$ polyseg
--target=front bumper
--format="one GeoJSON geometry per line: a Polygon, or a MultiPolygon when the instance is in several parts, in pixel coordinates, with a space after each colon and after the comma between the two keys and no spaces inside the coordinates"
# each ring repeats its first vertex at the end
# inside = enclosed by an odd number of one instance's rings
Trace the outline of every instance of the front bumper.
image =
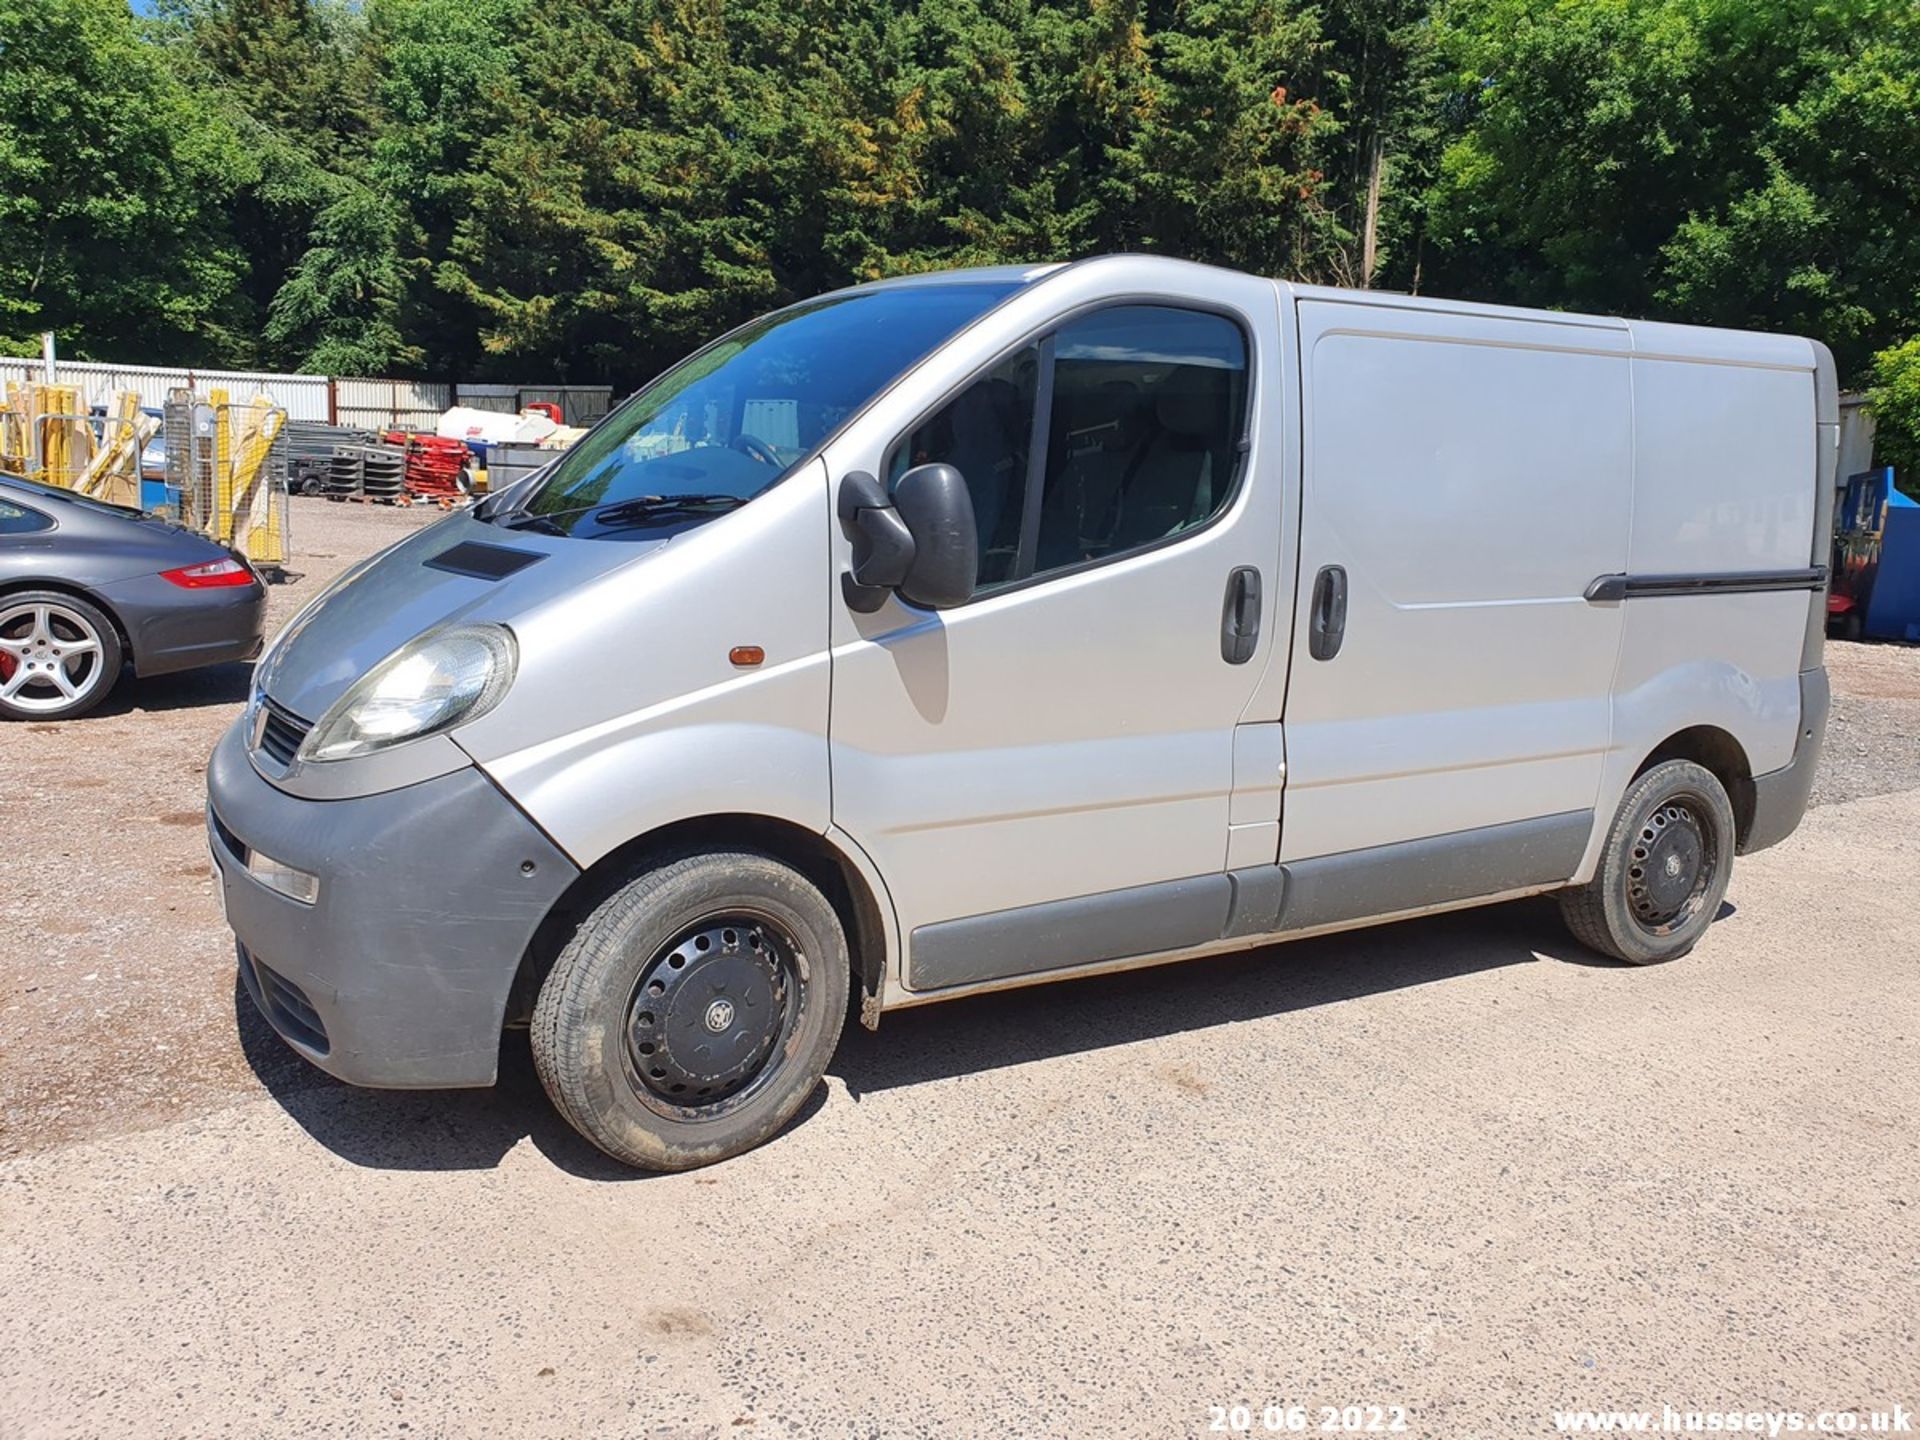
{"type": "Polygon", "coordinates": [[[290,1046],[321,1068],[349,1083],[386,1088],[484,1086],[494,1082],[505,1006],[521,959],[540,922],[580,872],[479,770],[470,768],[394,791],[344,800],[316,801],[283,793],[258,774],[246,755],[241,724],[224,735],[209,762],[209,838],[231,928],[239,942],[241,978],[266,1019],[290,1046]],[[260,884],[245,869],[249,847],[320,877],[317,903],[306,906],[260,884]]]}
{"type": "Polygon", "coordinates": [[[255,659],[261,652],[267,600],[265,589],[257,580],[246,586],[188,589],[172,584],[156,574],[137,577],[101,587],[100,593],[126,628],[136,675],[147,677],[218,663],[255,659]]]}

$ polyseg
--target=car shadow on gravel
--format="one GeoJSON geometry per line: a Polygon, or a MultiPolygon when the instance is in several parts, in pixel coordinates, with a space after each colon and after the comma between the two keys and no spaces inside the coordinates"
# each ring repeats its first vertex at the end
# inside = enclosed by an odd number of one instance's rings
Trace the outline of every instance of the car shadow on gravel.
{"type": "Polygon", "coordinates": [[[107,699],[93,712],[76,723],[84,723],[87,718],[116,716],[137,712],[162,712],[243,703],[248,699],[254,665],[250,660],[143,678],[126,672],[107,699]]]}
{"type": "MultiPolygon", "coordinates": [[[[408,1171],[453,1171],[491,1169],[526,1138],[559,1169],[583,1178],[608,1181],[650,1178],[608,1158],[580,1137],[552,1109],[534,1071],[525,1031],[508,1032],[503,1038],[498,1082],[490,1089],[396,1091],[355,1088],[325,1074],[291,1050],[263,1019],[236,976],[233,1010],[241,1049],[252,1071],[287,1114],[321,1144],[349,1163],[369,1168],[408,1171]]],[[[819,1095],[795,1123],[824,1102],[819,1095]]]]}
{"type": "MultiPolygon", "coordinates": [[[[1613,967],[1570,940],[1551,900],[1537,898],[1199,960],[993,994],[888,1014],[875,1034],[850,1020],[830,1070],[855,1102],[866,1094],[1238,1023],[1542,960],[1613,967]]],[[[576,1135],[551,1108],[534,1072],[525,1032],[510,1032],[503,1040],[499,1082],[492,1090],[374,1091],[342,1085],[299,1058],[274,1034],[235,980],[235,1014],[243,1053],[264,1087],[315,1140],[354,1165],[393,1170],[468,1170],[492,1168],[525,1139],[570,1175],[605,1181],[650,1179],[609,1159],[576,1135]]],[[[827,1101],[821,1086],[788,1128],[804,1125],[827,1101]]]]}
{"type": "Polygon", "coordinates": [[[1019,1065],[1058,1055],[1092,1051],[1283,1014],[1543,960],[1617,968],[1617,962],[1590,953],[1570,938],[1551,899],[1538,897],[1137,970],[1018,989],[886,1014],[877,1034],[853,1026],[829,1068],[854,1095],[1019,1065]]]}

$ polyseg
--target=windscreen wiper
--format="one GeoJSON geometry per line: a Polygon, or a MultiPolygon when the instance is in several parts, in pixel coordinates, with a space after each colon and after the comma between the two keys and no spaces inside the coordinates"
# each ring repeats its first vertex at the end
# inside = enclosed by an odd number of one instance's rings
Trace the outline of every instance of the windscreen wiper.
{"type": "Polygon", "coordinates": [[[593,518],[599,525],[611,527],[677,513],[725,512],[747,503],[744,497],[719,493],[697,493],[667,496],[655,495],[639,497],[599,509],[593,518]]]}
{"type": "Polygon", "coordinates": [[[522,511],[498,523],[509,529],[538,529],[547,533],[568,534],[556,521],[597,510],[594,519],[601,524],[614,526],[666,514],[730,510],[746,503],[746,498],[723,493],[692,493],[667,496],[649,495],[607,505],[585,505],[546,512],[522,511]]]}

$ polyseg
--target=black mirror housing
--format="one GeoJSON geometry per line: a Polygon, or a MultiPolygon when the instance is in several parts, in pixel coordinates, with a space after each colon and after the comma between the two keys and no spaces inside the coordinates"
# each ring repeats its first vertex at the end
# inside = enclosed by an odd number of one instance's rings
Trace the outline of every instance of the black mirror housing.
{"type": "Polygon", "coordinates": [[[860,613],[874,613],[904,580],[915,553],[914,540],[882,484],[867,472],[853,472],[844,477],[838,493],[837,510],[839,519],[852,544],[851,571],[842,576],[843,593],[849,607],[860,613]]]}
{"type": "Polygon", "coordinates": [[[913,541],[913,556],[897,589],[906,600],[923,608],[942,609],[958,606],[972,598],[978,569],[978,537],[971,495],[964,477],[953,465],[928,463],[906,471],[895,484],[891,500],[913,541]]]}

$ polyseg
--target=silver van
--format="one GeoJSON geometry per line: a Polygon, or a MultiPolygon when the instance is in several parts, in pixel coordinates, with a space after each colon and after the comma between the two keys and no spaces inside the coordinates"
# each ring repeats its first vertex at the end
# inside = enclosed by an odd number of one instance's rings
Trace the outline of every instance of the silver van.
{"type": "Polygon", "coordinates": [[[544,471],[362,564],[300,613],[261,661],[251,705],[211,758],[209,836],[247,990],[284,1040],[333,1075],[369,1087],[487,1086],[506,1026],[529,1025],[538,1073],[561,1113],[607,1153],[640,1167],[690,1168],[772,1137],[820,1081],[850,1008],[869,1026],[897,1008],[1553,890],[1581,942],[1632,964],[1684,955],[1716,918],[1734,856],[1781,840],[1803,815],[1828,707],[1821,630],[1838,414],[1832,358],[1811,340],[1312,288],[1160,258],[1108,257],[1067,265],[916,276],[832,293],[743,325],[648,385],[544,471]]]}

